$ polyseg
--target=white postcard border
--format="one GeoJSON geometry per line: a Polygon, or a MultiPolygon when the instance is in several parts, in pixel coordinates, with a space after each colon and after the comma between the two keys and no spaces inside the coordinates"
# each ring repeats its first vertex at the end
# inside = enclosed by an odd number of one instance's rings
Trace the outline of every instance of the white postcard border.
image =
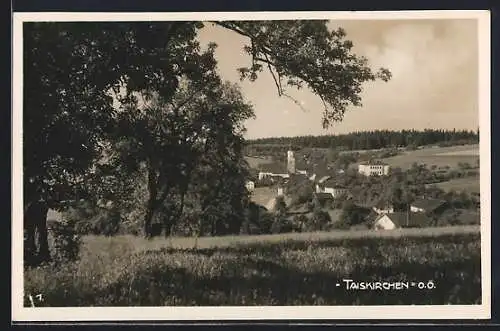
{"type": "Polygon", "coordinates": [[[138,321],[159,320],[272,320],[276,319],[289,320],[327,319],[354,320],[379,319],[383,320],[400,319],[491,319],[491,218],[490,93],[490,11],[409,11],[359,12],[245,12],[157,13],[87,13],[81,12],[13,13],[13,58],[12,169],[12,321],[103,321],[134,320],[138,321]],[[186,20],[208,21],[213,20],[284,20],[282,19],[381,20],[436,19],[478,19],[479,49],[479,87],[480,148],[481,226],[482,305],[406,306],[318,306],[200,307],[147,307],[41,308],[23,308],[23,262],[22,196],[23,192],[22,167],[23,54],[22,25],[24,21],[141,21],[186,20]]]}

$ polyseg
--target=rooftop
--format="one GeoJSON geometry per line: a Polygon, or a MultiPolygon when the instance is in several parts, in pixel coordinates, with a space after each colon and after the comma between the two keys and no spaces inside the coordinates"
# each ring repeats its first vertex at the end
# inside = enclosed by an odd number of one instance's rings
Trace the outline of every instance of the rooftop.
{"type": "Polygon", "coordinates": [[[446,202],[444,200],[432,199],[419,199],[412,203],[411,206],[414,207],[418,208],[423,209],[426,211],[433,211],[441,206],[446,202]]]}
{"type": "Polygon", "coordinates": [[[259,168],[260,171],[263,172],[278,174],[285,174],[288,172],[285,164],[281,163],[273,162],[275,163],[271,163],[261,164],[259,168]]]}
{"type": "Polygon", "coordinates": [[[381,215],[374,221],[376,222],[380,219],[385,216],[389,217],[394,224],[399,227],[419,227],[426,226],[430,225],[431,219],[426,216],[426,215],[418,213],[395,212],[381,215]]]}
{"type": "Polygon", "coordinates": [[[368,161],[365,161],[360,163],[360,165],[388,165],[387,163],[383,162],[380,160],[372,160],[368,161]]]}

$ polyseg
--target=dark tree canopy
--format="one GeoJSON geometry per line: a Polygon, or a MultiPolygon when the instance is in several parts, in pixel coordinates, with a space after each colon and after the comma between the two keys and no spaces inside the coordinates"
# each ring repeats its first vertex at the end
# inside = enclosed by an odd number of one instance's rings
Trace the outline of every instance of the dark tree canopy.
{"type": "MultiPolygon", "coordinates": [[[[210,44],[207,50],[202,50],[196,38],[198,30],[204,27],[202,22],[38,22],[24,24],[24,123],[23,127],[25,200],[26,222],[37,223],[39,232],[46,233],[44,226],[47,208],[61,208],[61,202],[75,200],[89,195],[88,184],[96,176],[95,161],[101,158],[106,145],[113,140],[120,125],[120,111],[129,111],[139,104],[138,95],[147,97],[154,92],[167,104],[173,102],[181,81],[185,79],[205,87],[203,92],[208,98],[216,90],[209,87],[220,84],[214,53],[216,44],[210,44]],[[36,213],[26,211],[35,203],[40,204],[36,213]]],[[[262,70],[269,70],[275,79],[278,94],[287,96],[285,86],[307,87],[321,98],[324,104],[324,125],[340,120],[349,105],[359,106],[361,87],[364,82],[377,79],[389,80],[390,74],[385,68],[376,73],[369,68],[367,60],[352,53],[352,43],[345,39],[345,32],[341,29],[329,32],[325,21],[283,21],[231,22],[212,22],[249,38],[245,51],[251,55],[252,65],[248,68],[239,68],[242,78],[256,79],[262,70]]],[[[46,246],[46,240],[42,238],[41,242],[46,246]]],[[[47,250],[44,246],[41,250],[46,254],[47,250]]]]}

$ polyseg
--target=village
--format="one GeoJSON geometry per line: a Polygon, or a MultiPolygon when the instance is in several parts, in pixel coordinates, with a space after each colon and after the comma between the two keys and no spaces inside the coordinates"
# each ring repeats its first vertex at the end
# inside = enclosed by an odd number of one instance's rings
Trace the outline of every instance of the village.
{"type": "MultiPolygon", "coordinates": [[[[432,186],[418,192],[414,190],[411,198],[395,201],[393,192],[382,192],[390,189],[395,177],[401,178],[406,176],[406,172],[393,167],[379,159],[372,159],[352,164],[346,168],[338,167],[323,160],[314,163],[305,156],[297,157],[297,152],[288,149],[285,162],[275,162],[263,163],[252,169],[253,176],[246,182],[246,188],[251,193],[253,201],[260,205],[261,209],[268,212],[276,212],[279,204],[286,210],[286,219],[292,223],[309,221],[319,212],[326,216],[328,226],[309,230],[355,229],[392,230],[403,228],[422,228],[447,225],[464,225],[479,224],[479,196],[473,194],[471,200],[461,204],[453,200],[452,194],[443,192],[432,186]],[[380,189],[367,199],[360,198],[360,183],[366,192],[370,190],[370,186],[376,186],[380,189]]],[[[433,174],[444,174],[443,167],[438,168],[433,166],[433,174]]],[[[420,182],[413,186],[422,186],[420,182]]],[[[420,169],[426,169],[424,164],[420,169]]]]}

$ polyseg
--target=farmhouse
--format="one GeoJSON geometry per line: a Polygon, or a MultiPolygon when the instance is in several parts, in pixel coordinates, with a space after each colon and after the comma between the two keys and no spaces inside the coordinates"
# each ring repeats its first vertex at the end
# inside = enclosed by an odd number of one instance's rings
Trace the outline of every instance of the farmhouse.
{"type": "Polygon", "coordinates": [[[327,193],[331,194],[333,198],[337,198],[343,196],[345,196],[348,192],[347,188],[343,186],[336,183],[333,178],[329,178],[323,182],[318,183],[316,186],[316,193],[327,193]]]}
{"type": "Polygon", "coordinates": [[[370,161],[368,162],[364,162],[359,164],[358,167],[358,172],[363,175],[368,176],[384,176],[388,175],[390,170],[390,166],[387,164],[380,161],[370,161]]]}
{"type": "Polygon", "coordinates": [[[416,213],[432,213],[436,214],[442,212],[446,207],[446,202],[442,200],[434,199],[425,198],[417,200],[411,204],[410,208],[411,212],[416,213]]]}
{"type": "Polygon", "coordinates": [[[375,219],[373,227],[376,230],[391,230],[399,228],[424,227],[429,226],[432,220],[425,215],[426,214],[418,213],[395,212],[393,213],[381,214],[375,219]]]}

